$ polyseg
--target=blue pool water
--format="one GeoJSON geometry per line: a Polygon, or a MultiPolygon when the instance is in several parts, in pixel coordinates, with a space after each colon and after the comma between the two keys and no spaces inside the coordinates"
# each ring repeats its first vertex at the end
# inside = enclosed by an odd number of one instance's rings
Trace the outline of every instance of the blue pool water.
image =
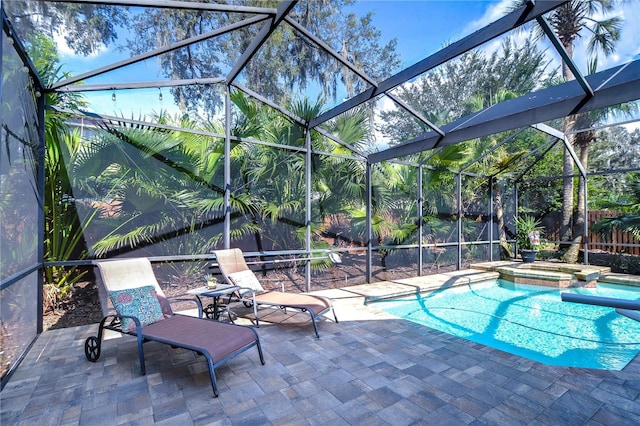
{"type": "Polygon", "coordinates": [[[640,351],[640,323],[616,313],[613,308],[572,303],[561,302],[560,291],[633,300],[640,300],[640,291],[619,286],[599,284],[597,289],[553,289],[542,287],[515,284],[502,280],[447,289],[396,300],[377,302],[376,307],[393,315],[469,340],[550,365],[615,370],[623,369],[640,351]]]}

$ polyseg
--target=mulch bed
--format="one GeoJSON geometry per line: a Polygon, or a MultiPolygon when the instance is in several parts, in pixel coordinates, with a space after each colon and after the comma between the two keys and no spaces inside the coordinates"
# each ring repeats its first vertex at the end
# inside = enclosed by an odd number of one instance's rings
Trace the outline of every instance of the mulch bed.
{"type": "Polygon", "coordinates": [[[55,309],[48,309],[43,315],[43,328],[44,330],[65,328],[95,323],[99,323],[102,318],[102,312],[99,299],[98,292],[95,282],[81,282],[74,287],[73,291],[64,296],[55,309]]]}

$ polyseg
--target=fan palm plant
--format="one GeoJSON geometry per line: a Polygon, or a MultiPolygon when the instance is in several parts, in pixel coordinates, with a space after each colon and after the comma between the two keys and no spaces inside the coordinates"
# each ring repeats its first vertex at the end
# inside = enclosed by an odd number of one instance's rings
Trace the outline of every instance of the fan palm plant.
{"type": "MultiPolygon", "coordinates": [[[[78,164],[78,168],[84,170],[83,176],[98,176],[86,181],[84,187],[94,197],[108,203],[115,212],[115,218],[106,218],[102,221],[109,231],[92,245],[93,254],[102,257],[115,250],[138,248],[159,244],[167,246],[165,251],[174,253],[184,250],[200,252],[205,251],[220,239],[220,233],[206,237],[195,231],[204,229],[223,220],[222,141],[216,138],[187,132],[162,131],[149,127],[106,126],[89,147],[84,163],[78,164]],[[93,168],[90,174],[86,168],[93,168]],[[113,191],[105,191],[113,186],[113,191]]],[[[194,128],[198,125],[187,118],[179,118],[179,125],[185,128],[194,128]]],[[[235,196],[236,205],[244,206],[246,200],[235,196]]]]}

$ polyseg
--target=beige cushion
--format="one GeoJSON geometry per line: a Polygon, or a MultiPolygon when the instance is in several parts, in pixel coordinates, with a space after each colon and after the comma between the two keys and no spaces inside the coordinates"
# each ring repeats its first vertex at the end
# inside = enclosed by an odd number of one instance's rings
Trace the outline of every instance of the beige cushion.
{"type": "Polygon", "coordinates": [[[264,289],[255,275],[251,270],[245,270],[243,271],[235,272],[228,275],[228,277],[233,284],[239,287],[248,288],[256,292],[263,292],[264,289]]]}

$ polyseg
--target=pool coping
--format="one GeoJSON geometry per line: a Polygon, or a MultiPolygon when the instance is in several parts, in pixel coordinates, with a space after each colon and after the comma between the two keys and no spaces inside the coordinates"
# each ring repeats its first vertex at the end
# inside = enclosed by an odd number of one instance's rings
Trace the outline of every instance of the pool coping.
{"type": "Polygon", "coordinates": [[[365,305],[381,300],[418,294],[425,292],[449,288],[496,279],[501,275],[497,272],[475,269],[468,269],[464,270],[448,272],[430,275],[383,281],[372,283],[355,285],[338,289],[316,291],[312,292],[334,299],[354,299],[365,305]]]}
{"type": "MultiPolygon", "coordinates": [[[[500,278],[500,269],[508,268],[517,269],[522,268],[523,262],[519,261],[498,261],[473,264],[469,269],[412,277],[361,284],[334,289],[319,290],[312,292],[336,300],[349,301],[356,304],[367,305],[382,300],[420,294],[426,292],[493,280],[500,278]]],[[[525,266],[526,272],[536,277],[549,277],[551,268],[562,269],[558,274],[562,277],[567,277],[572,273],[584,274],[585,279],[594,276],[590,274],[598,274],[597,282],[602,283],[640,287],[640,276],[610,272],[610,268],[592,265],[568,264],[553,262],[537,262],[535,273],[525,266]]],[[[580,283],[572,279],[572,287],[583,286],[587,283],[580,283]]]]}

